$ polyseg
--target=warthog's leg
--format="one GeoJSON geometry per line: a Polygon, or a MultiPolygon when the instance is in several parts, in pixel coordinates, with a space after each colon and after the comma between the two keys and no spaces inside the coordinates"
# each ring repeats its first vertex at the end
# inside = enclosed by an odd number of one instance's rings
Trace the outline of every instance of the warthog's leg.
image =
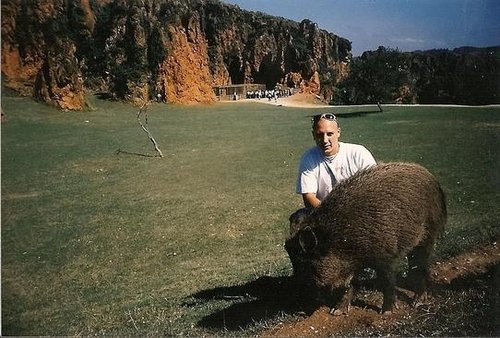
{"type": "Polygon", "coordinates": [[[382,314],[386,315],[390,315],[396,307],[396,292],[395,288],[396,282],[396,272],[395,264],[388,264],[377,269],[377,275],[380,276],[380,281],[383,288],[383,297],[382,314]]]}
{"type": "Polygon", "coordinates": [[[424,302],[425,302],[427,294],[427,283],[429,276],[429,263],[431,254],[433,249],[434,241],[433,239],[428,239],[413,250],[408,257],[409,268],[408,279],[414,286],[415,295],[411,305],[416,308],[424,302]]]}
{"type": "Polygon", "coordinates": [[[330,313],[331,314],[336,316],[344,314],[347,315],[350,309],[351,302],[354,294],[354,288],[351,284],[346,290],[345,288],[344,294],[340,295],[340,300],[331,308],[330,313]]]}

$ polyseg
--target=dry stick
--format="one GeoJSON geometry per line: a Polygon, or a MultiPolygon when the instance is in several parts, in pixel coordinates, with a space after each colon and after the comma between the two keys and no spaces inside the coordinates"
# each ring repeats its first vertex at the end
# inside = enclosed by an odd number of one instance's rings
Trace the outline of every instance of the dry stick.
{"type": "MultiPolygon", "coordinates": [[[[137,117],[138,122],[142,129],[147,133],[149,138],[153,144],[155,148],[155,149],[159,154],[160,157],[164,157],[163,153],[162,152],[159,148],[157,143],[152,135],[148,130],[143,124],[140,119],[140,115],[144,112],[146,115],[147,107],[148,103],[149,105],[149,101],[147,102],[145,102],[138,112],[137,117]]],[[[146,124],[147,122],[147,114],[146,116],[146,124]]]]}
{"type": "Polygon", "coordinates": [[[138,330],[139,332],[139,330],[133,317],[132,316],[130,311],[128,312],[127,312],[137,332],[138,330]]]}

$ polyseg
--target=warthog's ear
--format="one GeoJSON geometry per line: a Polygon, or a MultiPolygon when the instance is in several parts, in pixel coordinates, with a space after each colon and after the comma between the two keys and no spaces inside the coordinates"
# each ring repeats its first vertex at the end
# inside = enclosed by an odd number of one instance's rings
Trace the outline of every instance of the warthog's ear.
{"type": "Polygon", "coordinates": [[[304,253],[310,253],[318,245],[318,241],[316,236],[312,228],[308,226],[307,226],[299,232],[299,242],[302,249],[304,253]]]}
{"type": "Polygon", "coordinates": [[[290,224],[290,234],[292,234],[299,229],[301,224],[311,212],[307,209],[303,208],[304,209],[300,209],[292,214],[289,218],[290,224]]]}

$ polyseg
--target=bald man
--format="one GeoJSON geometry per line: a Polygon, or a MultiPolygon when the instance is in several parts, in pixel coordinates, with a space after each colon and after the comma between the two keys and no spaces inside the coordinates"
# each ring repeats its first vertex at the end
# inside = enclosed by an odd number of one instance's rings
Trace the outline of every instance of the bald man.
{"type": "Polygon", "coordinates": [[[362,145],[340,142],[339,141],[341,130],[335,114],[329,113],[319,115],[315,115],[312,120],[312,134],[317,146],[307,150],[303,155],[300,162],[296,191],[302,195],[305,207],[309,209],[318,207],[323,199],[329,194],[335,184],[353,175],[360,170],[376,164],[376,162],[372,154],[362,145]]]}

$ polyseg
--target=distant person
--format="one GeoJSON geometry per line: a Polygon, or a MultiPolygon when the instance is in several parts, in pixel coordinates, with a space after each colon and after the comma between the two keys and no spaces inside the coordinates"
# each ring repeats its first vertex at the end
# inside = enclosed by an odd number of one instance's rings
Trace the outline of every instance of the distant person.
{"type": "Polygon", "coordinates": [[[371,152],[361,145],[349,143],[339,142],[341,131],[339,124],[335,115],[331,113],[327,113],[319,115],[315,115],[312,120],[312,134],[317,146],[309,149],[304,153],[300,161],[298,178],[296,188],[296,192],[302,195],[305,208],[309,209],[318,207],[323,199],[329,194],[334,185],[351,176],[360,170],[376,164],[376,162],[371,152]]]}

